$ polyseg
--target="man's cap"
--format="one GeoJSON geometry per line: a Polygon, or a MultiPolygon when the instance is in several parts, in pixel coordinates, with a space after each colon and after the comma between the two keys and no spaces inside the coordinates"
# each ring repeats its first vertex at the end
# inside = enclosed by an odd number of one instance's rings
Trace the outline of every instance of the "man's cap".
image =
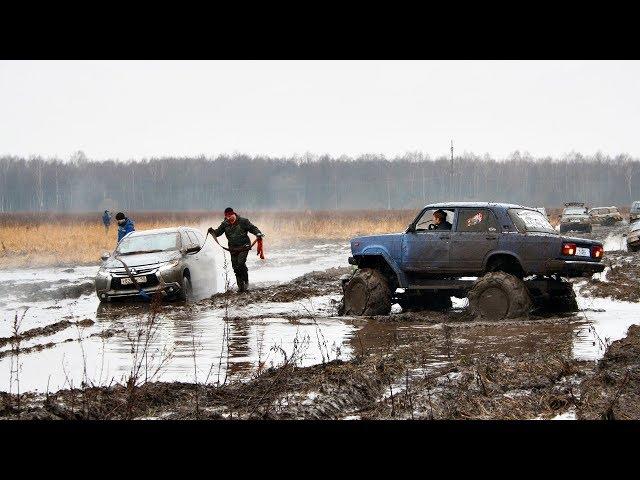
{"type": "Polygon", "coordinates": [[[118,212],[116,215],[116,220],[122,220],[126,218],[124,213],[122,212],[118,212]]]}
{"type": "Polygon", "coordinates": [[[235,213],[233,209],[234,208],[228,207],[224,210],[224,214],[226,214],[224,215],[231,214],[235,213]]]}

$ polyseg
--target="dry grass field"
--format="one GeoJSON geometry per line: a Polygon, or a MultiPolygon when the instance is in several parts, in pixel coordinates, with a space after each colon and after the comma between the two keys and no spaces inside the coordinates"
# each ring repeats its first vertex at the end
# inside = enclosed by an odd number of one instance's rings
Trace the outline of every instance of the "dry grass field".
{"type": "MultiPolygon", "coordinates": [[[[76,214],[29,213],[0,215],[0,268],[85,265],[98,264],[101,251],[111,251],[116,247],[117,227],[114,220],[107,234],[101,221],[101,212],[76,214]]],[[[239,212],[242,216],[246,216],[266,234],[267,247],[285,244],[300,240],[322,239],[345,240],[357,234],[386,233],[404,230],[417,213],[413,210],[396,211],[294,212],[239,212]]],[[[200,228],[204,233],[209,226],[217,227],[223,219],[223,212],[133,212],[129,216],[135,222],[136,230],[141,230],[182,225],[200,228]]],[[[224,245],[226,241],[223,236],[219,241],[224,245]]]]}
{"type": "MultiPolygon", "coordinates": [[[[114,219],[107,235],[101,221],[101,212],[72,214],[42,213],[22,213],[0,214],[0,268],[87,265],[98,264],[101,252],[107,250],[112,251],[116,246],[117,227],[114,219]]],[[[239,212],[242,216],[246,216],[266,234],[267,248],[302,240],[346,240],[356,235],[395,232],[403,231],[416,215],[417,210],[347,211],[239,212]]],[[[223,219],[223,212],[131,212],[130,216],[139,230],[182,225],[200,228],[204,233],[209,226],[217,227],[223,219]]],[[[562,208],[546,208],[552,224],[557,224],[562,208]]],[[[619,208],[622,214],[628,218],[628,208],[619,208]]],[[[225,239],[221,236],[220,242],[225,245],[225,239]]]]}

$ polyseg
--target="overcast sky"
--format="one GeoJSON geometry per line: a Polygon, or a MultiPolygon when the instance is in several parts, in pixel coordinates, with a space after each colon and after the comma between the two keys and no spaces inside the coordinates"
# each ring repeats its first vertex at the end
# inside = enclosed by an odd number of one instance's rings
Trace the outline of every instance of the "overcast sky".
{"type": "Polygon", "coordinates": [[[66,157],[80,149],[91,159],[136,159],[167,155],[190,156],[240,152],[276,156],[310,153],[354,156],[363,153],[380,153],[390,156],[418,150],[434,157],[447,154],[451,138],[458,152],[488,153],[499,158],[517,150],[539,156],[558,156],[570,152],[640,155],[640,62],[591,61],[183,61],[0,61],[0,154],[66,157]]]}

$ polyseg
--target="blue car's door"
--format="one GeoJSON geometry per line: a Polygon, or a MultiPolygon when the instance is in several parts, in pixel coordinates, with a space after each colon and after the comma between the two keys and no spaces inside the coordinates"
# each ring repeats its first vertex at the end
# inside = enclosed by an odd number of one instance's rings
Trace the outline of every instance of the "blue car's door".
{"type": "MultiPolygon", "coordinates": [[[[449,259],[449,255],[451,236],[451,230],[430,230],[429,225],[433,223],[433,213],[436,209],[424,210],[422,217],[417,221],[415,231],[408,232],[403,235],[402,250],[402,270],[409,272],[423,273],[440,272],[447,267],[449,259]]],[[[447,216],[447,221],[453,224],[455,213],[455,209],[446,210],[447,216]]]]}
{"type": "Polygon", "coordinates": [[[499,224],[493,212],[485,208],[463,208],[458,210],[456,230],[452,233],[449,262],[450,271],[462,274],[477,274],[481,272],[484,259],[489,253],[498,247],[499,224]]]}

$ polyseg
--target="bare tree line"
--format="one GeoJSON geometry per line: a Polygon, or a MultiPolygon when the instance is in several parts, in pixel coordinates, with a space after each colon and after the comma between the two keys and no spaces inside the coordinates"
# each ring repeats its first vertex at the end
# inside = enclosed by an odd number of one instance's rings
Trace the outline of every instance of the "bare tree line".
{"type": "Polygon", "coordinates": [[[584,201],[592,205],[626,205],[640,197],[640,161],[627,155],[611,157],[600,154],[589,156],[573,153],[561,158],[535,158],[515,152],[509,158],[500,160],[468,153],[455,157],[452,169],[450,159],[444,156],[433,159],[419,152],[389,159],[379,155],[365,155],[355,158],[305,155],[287,158],[251,157],[243,154],[184,158],[155,158],[138,161],[91,161],[80,151],[67,160],[32,157],[28,159],[8,156],[0,157],[0,211],[87,211],[117,208],[127,210],[219,210],[230,204],[239,209],[263,210],[282,209],[385,209],[414,208],[433,201],[458,200],[505,201],[529,205],[558,206],[567,201],[584,201]]]}

